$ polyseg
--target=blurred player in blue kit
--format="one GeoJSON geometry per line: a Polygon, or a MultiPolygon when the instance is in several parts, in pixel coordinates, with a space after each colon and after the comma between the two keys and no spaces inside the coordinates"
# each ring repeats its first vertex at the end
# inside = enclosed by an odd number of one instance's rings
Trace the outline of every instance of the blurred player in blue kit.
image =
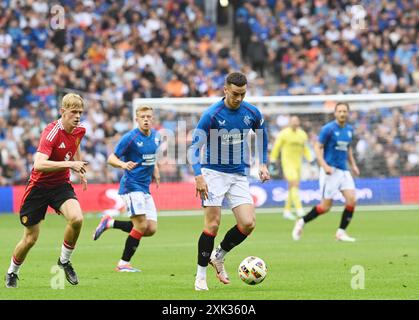
{"type": "Polygon", "coordinates": [[[260,161],[259,176],[262,182],[269,180],[270,176],[267,167],[267,150],[268,138],[263,117],[259,110],[251,104],[243,101],[247,87],[247,79],[243,73],[234,72],[226,76],[224,90],[225,97],[208,108],[201,117],[194,132],[189,154],[195,176],[196,192],[201,197],[204,210],[204,228],[199,238],[198,245],[198,263],[195,284],[195,290],[208,290],[206,278],[206,272],[208,264],[214,267],[218,279],[225,284],[231,283],[224,266],[225,255],[247,238],[255,227],[255,213],[253,200],[249,188],[249,183],[246,176],[250,167],[248,137],[249,133],[252,129],[256,134],[256,148],[258,152],[260,161]],[[221,208],[224,197],[227,199],[236,219],[237,224],[228,231],[218,247],[214,250],[214,241],[218,231],[221,219],[221,208]],[[202,162],[200,156],[203,149],[206,149],[202,162]]]}
{"type": "Polygon", "coordinates": [[[339,227],[336,233],[336,239],[341,241],[354,242],[355,240],[346,233],[346,229],[352,219],[356,203],[356,194],[354,181],[349,170],[347,163],[348,162],[354,174],[359,175],[360,173],[355,161],[351,144],[353,137],[353,127],[347,123],[349,115],[349,105],[346,103],[337,103],[335,107],[335,119],[323,126],[320,132],[319,137],[314,149],[320,169],[319,183],[322,194],[322,199],[320,204],[312,208],[310,212],[302,218],[296,221],[292,234],[293,240],[299,240],[305,224],[316,218],[320,215],[329,211],[332,206],[335,194],[340,191],[345,199],[345,206],[339,227]]]}
{"type": "Polygon", "coordinates": [[[115,269],[119,272],[139,272],[140,270],[132,267],[130,260],[136,251],[143,236],[150,236],[154,235],[157,229],[157,213],[154,201],[150,193],[149,187],[153,177],[158,187],[160,182],[160,177],[158,167],[156,164],[156,154],[161,140],[160,136],[156,130],[152,128],[153,118],[153,111],[151,107],[147,106],[139,106],[136,110],[136,120],[138,127],[125,134],[121,139],[117,145],[114,152],[108,157],[108,163],[114,167],[124,169],[124,174],[120,182],[119,192],[125,203],[131,221],[114,220],[109,215],[105,215],[101,220],[94,234],[94,240],[97,240],[103,232],[110,228],[119,229],[129,233],[125,243],[125,247],[121,259],[115,269]]]}

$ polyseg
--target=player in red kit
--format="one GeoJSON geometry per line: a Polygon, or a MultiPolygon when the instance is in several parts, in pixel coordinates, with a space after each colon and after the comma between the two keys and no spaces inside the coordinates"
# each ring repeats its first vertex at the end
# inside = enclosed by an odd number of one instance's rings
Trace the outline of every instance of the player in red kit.
{"type": "Polygon", "coordinates": [[[83,220],[82,210],[70,181],[70,168],[79,175],[85,191],[87,187],[87,181],[85,177],[87,162],[81,161],[80,142],[86,131],[80,124],[80,119],[84,109],[84,100],[77,94],[69,93],[63,97],[60,110],[62,118],[51,123],[43,130],[37,152],[34,157],[34,163],[30,178],[23,197],[20,212],[20,221],[24,228],[23,237],[14,250],[10,265],[6,275],[6,288],[16,288],[19,270],[29,251],[36,242],[40,232],[40,222],[44,219],[48,206],[52,207],[58,213],[63,215],[67,221],[58,265],[64,270],[67,280],[74,285],[78,284],[78,278],[70,262],[70,258],[76,244],[81,228],[83,220]]]}

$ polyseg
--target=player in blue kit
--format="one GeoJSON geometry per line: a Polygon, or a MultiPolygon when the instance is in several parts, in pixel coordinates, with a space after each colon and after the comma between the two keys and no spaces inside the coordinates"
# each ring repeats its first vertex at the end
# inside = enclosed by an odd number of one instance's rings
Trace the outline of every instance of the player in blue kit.
{"type": "Polygon", "coordinates": [[[144,236],[151,236],[155,234],[157,227],[157,213],[153,198],[150,193],[149,188],[153,177],[156,182],[158,187],[160,181],[160,177],[158,168],[156,164],[156,153],[160,144],[160,137],[157,131],[152,129],[153,113],[152,108],[148,106],[141,106],[136,109],[136,120],[139,127],[124,135],[117,145],[114,152],[108,157],[108,163],[114,167],[124,169],[125,171],[120,183],[119,193],[124,201],[131,221],[114,220],[110,216],[106,215],[102,218],[94,234],[94,240],[97,240],[104,231],[110,228],[119,229],[129,233],[125,246],[122,257],[115,269],[120,272],[137,272],[141,270],[132,267],[130,261],[136,250],[139,245],[140,239],[144,236]]]}
{"type": "Polygon", "coordinates": [[[250,154],[247,139],[251,130],[256,133],[256,148],[258,152],[260,161],[259,176],[262,182],[269,180],[270,176],[267,167],[267,150],[268,138],[262,114],[256,107],[244,101],[247,85],[247,79],[242,73],[234,72],[226,77],[224,89],[225,97],[208,108],[201,117],[194,132],[192,144],[189,150],[189,159],[194,170],[196,185],[196,193],[200,195],[204,209],[204,228],[198,242],[198,263],[195,284],[195,290],[208,290],[206,279],[206,270],[209,263],[213,266],[220,281],[227,285],[230,281],[224,266],[224,258],[227,253],[245,240],[255,227],[255,214],[253,200],[249,190],[249,183],[246,176],[250,168],[249,158],[250,154]],[[226,198],[237,222],[226,234],[218,247],[214,250],[214,241],[220,224],[222,201],[226,198]],[[202,149],[206,150],[202,162],[200,157],[202,149]]]}
{"type": "Polygon", "coordinates": [[[351,145],[353,138],[353,129],[351,125],[347,124],[349,113],[349,105],[346,103],[337,103],[335,107],[335,120],[328,123],[321,129],[318,140],[315,146],[315,152],[320,168],[319,182],[322,193],[322,200],[320,204],[316,206],[305,216],[297,221],[292,232],[292,236],[294,240],[300,240],[304,225],[316,218],[320,215],[329,211],[333,203],[333,198],[338,190],[340,191],[345,199],[345,206],[339,227],[336,233],[336,240],[352,242],[356,240],[349,236],[345,231],[349,224],[352,218],[356,202],[356,198],[355,185],[347,164],[348,161],[354,174],[359,175],[360,173],[355,161],[351,145]]]}

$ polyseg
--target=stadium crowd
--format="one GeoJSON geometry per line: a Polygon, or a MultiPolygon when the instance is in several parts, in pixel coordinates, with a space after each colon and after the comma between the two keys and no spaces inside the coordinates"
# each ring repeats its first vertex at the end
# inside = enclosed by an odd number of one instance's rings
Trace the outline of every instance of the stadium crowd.
{"type": "MultiPolygon", "coordinates": [[[[106,166],[106,158],[121,135],[132,128],[132,103],[133,98],[222,96],[223,81],[226,74],[233,70],[242,70],[249,78],[248,95],[286,95],[354,93],[417,92],[419,87],[419,46],[417,9],[413,0],[384,1],[370,0],[362,3],[366,14],[363,29],[354,28],[350,8],[359,1],[291,1],[281,0],[231,1],[234,5],[233,41],[221,34],[216,15],[206,5],[212,1],[176,0],[120,1],[67,0],[59,1],[65,12],[65,28],[53,28],[50,21],[59,19],[45,1],[1,0],[0,8],[0,185],[26,184],[42,128],[58,117],[58,103],[64,92],[74,90],[81,93],[88,103],[83,123],[88,130],[83,148],[85,160],[90,161],[89,182],[117,182],[121,173],[106,166]]],[[[356,129],[355,153],[363,176],[386,176],[419,175],[419,137],[418,104],[407,107],[352,113],[352,122],[356,129]]],[[[176,129],[178,120],[186,120],[188,132],[197,121],[197,115],[179,114],[174,111],[158,113],[156,128],[176,129]]],[[[188,165],[165,164],[161,170],[163,181],[189,180],[192,176],[188,165]]],[[[321,122],[316,115],[302,115],[302,122],[313,143],[321,122]]],[[[287,124],[287,116],[279,115],[267,117],[272,143],[279,128],[287,124]]],[[[314,165],[307,171],[306,178],[317,178],[314,165]]]]}

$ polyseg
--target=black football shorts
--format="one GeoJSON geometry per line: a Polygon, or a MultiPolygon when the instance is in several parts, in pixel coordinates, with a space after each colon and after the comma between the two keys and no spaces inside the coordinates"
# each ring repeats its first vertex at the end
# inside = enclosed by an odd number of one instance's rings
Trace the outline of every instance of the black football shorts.
{"type": "Polygon", "coordinates": [[[59,214],[59,209],[63,203],[69,199],[78,199],[71,184],[65,182],[65,184],[50,188],[35,186],[28,186],[26,190],[20,212],[20,221],[23,226],[32,226],[37,224],[45,218],[48,206],[52,207],[59,214]]]}

